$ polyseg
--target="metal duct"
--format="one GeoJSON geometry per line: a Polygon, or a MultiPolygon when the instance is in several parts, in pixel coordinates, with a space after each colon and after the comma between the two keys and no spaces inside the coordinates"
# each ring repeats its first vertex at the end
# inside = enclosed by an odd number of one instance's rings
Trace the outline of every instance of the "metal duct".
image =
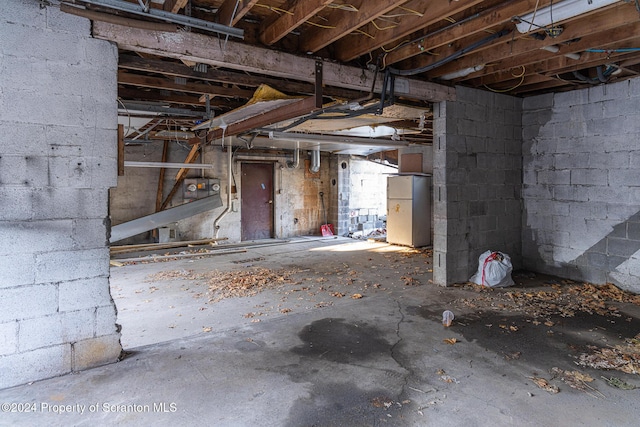
{"type": "Polygon", "coordinates": [[[309,168],[310,173],[317,173],[320,169],[320,150],[321,149],[317,148],[311,151],[311,164],[309,168]]]}
{"type": "Polygon", "coordinates": [[[217,195],[206,197],[193,202],[187,203],[130,221],[117,225],[111,228],[111,232],[110,243],[112,243],[165,225],[209,211],[222,206],[222,202],[218,193],[217,195]]]}
{"type": "Polygon", "coordinates": [[[296,141],[296,146],[294,150],[293,156],[293,160],[286,163],[287,167],[291,169],[297,169],[299,166],[300,155],[299,152],[299,143],[300,142],[296,141]]]}

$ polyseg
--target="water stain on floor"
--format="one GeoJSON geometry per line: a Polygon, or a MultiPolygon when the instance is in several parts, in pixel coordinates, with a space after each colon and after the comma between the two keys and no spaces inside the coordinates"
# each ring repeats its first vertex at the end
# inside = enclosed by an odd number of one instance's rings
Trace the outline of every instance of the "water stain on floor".
{"type": "Polygon", "coordinates": [[[326,318],[313,322],[302,329],[298,335],[304,344],[291,348],[292,352],[302,356],[310,356],[321,357],[328,361],[347,364],[390,352],[392,345],[380,336],[384,335],[380,329],[365,323],[353,323],[337,318],[326,318]]]}
{"type": "MultiPolygon", "coordinates": [[[[640,320],[632,307],[628,305],[629,311],[623,309],[620,316],[581,312],[569,317],[554,315],[543,318],[536,318],[528,315],[506,311],[495,311],[488,309],[479,310],[470,313],[458,312],[449,331],[462,335],[463,341],[476,343],[487,350],[516,363],[526,364],[529,368],[547,372],[552,366],[560,366],[567,369],[575,366],[575,362],[581,354],[588,351],[589,346],[602,347],[612,346],[624,343],[624,339],[634,337],[640,329],[640,320]]],[[[427,320],[438,321],[441,316],[440,307],[424,306],[413,306],[405,309],[409,315],[422,317],[427,320]]]]}
{"type": "Polygon", "coordinates": [[[287,421],[284,425],[288,427],[358,427],[382,425],[389,426],[403,426],[403,412],[405,408],[399,404],[383,390],[366,391],[351,384],[328,382],[314,385],[307,398],[298,399],[292,407],[287,421]]]}

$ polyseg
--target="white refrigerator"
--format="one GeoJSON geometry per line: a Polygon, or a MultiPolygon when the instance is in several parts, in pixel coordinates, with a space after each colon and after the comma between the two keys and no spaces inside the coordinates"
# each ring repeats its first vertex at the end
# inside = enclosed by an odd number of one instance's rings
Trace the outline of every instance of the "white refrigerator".
{"type": "Polygon", "coordinates": [[[431,177],[414,175],[390,176],[387,182],[387,242],[389,243],[413,247],[427,246],[431,244],[431,224],[432,220],[431,207],[431,177]]]}

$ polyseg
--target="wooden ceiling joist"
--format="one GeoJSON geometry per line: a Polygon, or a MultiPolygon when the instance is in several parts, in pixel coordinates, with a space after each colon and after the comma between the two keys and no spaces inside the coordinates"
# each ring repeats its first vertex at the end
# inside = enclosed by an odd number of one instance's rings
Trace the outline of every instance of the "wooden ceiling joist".
{"type": "Polygon", "coordinates": [[[184,8],[187,4],[189,0],[165,0],[163,7],[163,10],[176,14],[178,13],[180,9],[184,8]]]}
{"type": "Polygon", "coordinates": [[[218,10],[217,15],[218,22],[224,25],[233,26],[237,24],[251,9],[259,0],[225,0],[218,10]]]}
{"type": "Polygon", "coordinates": [[[422,2],[414,0],[406,4],[406,9],[413,10],[418,13],[403,17],[399,25],[385,30],[379,30],[374,24],[368,24],[359,29],[367,35],[360,34],[344,37],[336,42],[336,57],[342,61],[350,61],[364,54],[398,40],[413,33],[418,29],[426,27],[482,2],[482,0],[439,1],[422,2]]]}
{"type": "MultiPolygon", "coordinates": [[[[510,39],[499,41],[487,48],[469,54],[453,62],[437,68],[428,74],[432,77],[438,77],[452,72],[481,64],[489,64],[496,63],[495,67],[489,67],[472,77],[530,64],[548,58],[552,53],[540,49],[550,45],[559,45],[561,54],[578,51],[597,46],[612,36],[625,38],[633,33],[628,33],[629,29],[625,29],[626,25],[637,22],[637,16],[630,14],[628,8],[615,8],[594,17],[586,17],[567,25],[562,34],[552,39],[538,40],[529,37],[512,40],[510,39]]],[[[428,63],[437,61],[436,57],[432,58],[426,57],[419,64],[413,64],[423,66],[428,63]]]]}
{"type": "Polygon", "coordinates": [[[356,30],[358,28],[400,6],[409,0],[388,0],[368,1],[367,0],[354,3],[357,13],[336,8],[327,16],[326,21],[334,28],[319,29],[315,31],[305,31],[300,36],[300,46],[302,51],[309,52],[315,52],[356,30]]]}
{"type": "Polygon", "coordinates": [[[168,79],[134,74],[129,73],[122,71],[118,71],[118,82],[121,84],[143,87],[176,91],[188,93],[203,94],[208,94],[212,96],[217,96],[235,98],[251,98],[253,91],[209,85],[200,83],[194,83],[188,82],[185,84],[180,84],[168,79]]]}
{"type": "Polygon", "coordinates": [[[170,93],[162,90],[148,90],[124,86],[118,87],[118,97],[123,99],[132,100],[136,99],[140,100],[156,102],[167,102],[195,106],[204,106],[204,103],[200,101],[199,96],[183,94],[178,94],[174,92],[170,93]]]}
{"type": "MultiPolygon", "coordinates": [[[[463,22],[457,25],[452,25],[451,29],[439,32],[431,36],[425,36],[421,41],[408,44],[400,47],[388,53],[385,57],[385,64],[392,64],[422,53],[428,51],[444,46],[448,46],[461,39],[465,40],[462,44],[472,44],[465,39],[480,33],[476,38],[482,38],[487,36],[487,30],[491,28],[493,33],[499,31],[502,27],[496,30],[492,27],[509,23],[515,15],[523,15],[538,8],[544,7],[549,4],[550,0],[517,0],[504,4],[500,4],[480,13],[478,17],[468,21],[463,22]]],[[[508,27],[513,28],[513,24],[508,27]]]]}
{"type": "Polygon", "coordinates": [[[260,41],[267,45],[271,45],[275,43],[308,20],[321,10],[327,5],[333,2],[333,0],[306,0],[302,1],[290,0],[281,7],[285,12],[281,13],[276,19],[267,21],[261,26],[260,36],[260,41]]]}

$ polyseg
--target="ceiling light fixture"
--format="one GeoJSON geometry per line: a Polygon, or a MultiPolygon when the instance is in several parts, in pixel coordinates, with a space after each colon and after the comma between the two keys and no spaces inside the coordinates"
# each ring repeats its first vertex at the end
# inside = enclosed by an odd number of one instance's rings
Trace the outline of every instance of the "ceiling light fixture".
{"type": "Polygon", "coordinates": [[[566,20],[583,14],[621,1],[622,0],[565,0],[522,16],[516,17],[516,21],[520,21],[516,25],[517,30],[521,33],[527,33],[531,31],[537,31],[552,24],[566,20]]]}

